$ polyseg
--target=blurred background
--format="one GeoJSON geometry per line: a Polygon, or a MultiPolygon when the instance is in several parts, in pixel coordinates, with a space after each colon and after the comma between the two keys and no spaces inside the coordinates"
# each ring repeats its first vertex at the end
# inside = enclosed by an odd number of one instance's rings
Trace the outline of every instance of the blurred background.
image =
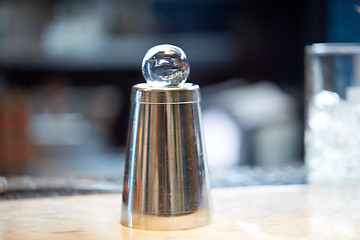
{"type": "Polygon", "coordinates": [[[131,85],[144,81],[140,68],[142,59],[148,49],[155,45],[167,43],[179,46],[186,52],[191,65],[191,73],[188,81],[199,84],[202,90],[203,117],[211,176],[220,176],[215,172],[224,169],[237,169],[236,176],[228,181],[248,183],[241,176],[259,174],[258,180],[268,173],[273,173],[265,183],[304,183],[303,158],[303,68],[303,49],[305,45],[317,42],[347,42],[360,41],[359,23],[360,1],[322,0],[271,1],[259,0],[209,0],[205,1],[183,0],[152,0],[120,1],[80,0],[75,1],[57,0],[19,1],[0,1],[0,175],[13,176],[52,176],[62,174],[121,177],[123,170],[131,85]],[[298,177],[289,181],[289,176],[298,177]],[[276,169],[283,169],[280,173],[276,169]]]}

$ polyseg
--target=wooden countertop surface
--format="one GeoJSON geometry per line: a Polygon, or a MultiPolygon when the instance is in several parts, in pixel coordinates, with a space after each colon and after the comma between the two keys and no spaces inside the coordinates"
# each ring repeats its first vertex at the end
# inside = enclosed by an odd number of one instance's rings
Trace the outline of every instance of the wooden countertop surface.
{"type": "Polygon", "coordinates": [[[62,197],[16,200],[0,200],[0,240],[20,240],[65,239],[69,240],[84,239],[147,239],[151,240],[172,239],[239,239],[243,240],[252,239],[277,240],[282,239],[290,240],[297,239],[301,240],[335,239],[339,240],[349,239],[360,240],[360,189],[328,189],[293,185],[295,186],[287,186],[250,187],[217,189],[212,190],[215,222],[208,226],[191,230],[177,231],[151,231],[131,229],[120,225],[121,194],[114,194],[62,197]]]}

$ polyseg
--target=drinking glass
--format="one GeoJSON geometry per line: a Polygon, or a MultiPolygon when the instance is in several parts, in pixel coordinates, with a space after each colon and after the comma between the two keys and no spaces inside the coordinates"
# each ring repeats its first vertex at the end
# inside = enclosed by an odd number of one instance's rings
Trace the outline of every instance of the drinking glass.
{"type": "Polygon", "coordinates": [[[360,186],[360,44],[328,43],[320,43],[309,45],[305,49],[306,97],[306,107],[305,154],[305,159],[308,183],[317,185],[338,186],[349,186],[351,185],[360,186]]]}

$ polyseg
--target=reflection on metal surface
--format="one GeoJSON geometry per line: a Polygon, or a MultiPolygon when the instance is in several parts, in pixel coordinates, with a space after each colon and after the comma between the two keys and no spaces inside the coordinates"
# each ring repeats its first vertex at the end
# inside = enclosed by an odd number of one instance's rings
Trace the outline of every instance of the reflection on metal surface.
{"type": "Polygon", "coordinates": [[[139,84],[133,87],[132,100],[126,161],[122,211],[122,223],[126,226],[143,229],[162,230],[188,229],[207,225],[212,221],[211,208],[211,202],[207,174],[205,147],[203,143],[201,116],[199,103],[200,99],[199,86],[191,84],[185,84],[180,87],[170,88],[152,88],[145,84],[139,84]]]}

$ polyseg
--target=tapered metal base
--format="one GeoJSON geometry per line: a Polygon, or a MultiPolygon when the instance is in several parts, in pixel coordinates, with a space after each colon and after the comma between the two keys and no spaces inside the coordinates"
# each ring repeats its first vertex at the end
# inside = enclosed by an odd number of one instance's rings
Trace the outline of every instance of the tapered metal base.
{"type": "Polygon", "coordinates": [[[181,88],[161,89],[148,88],[145,83],[133,87],[132,98],[132,106],[129,129],[124,185],[122,212],[122,224],[129,227],[154,230],[175,230],[195,228],[206,225],[212,222],[211,200],[207,176],[207,163],[202,132],[201,115],[199,103],[200,98],[198,85],[186,84],[181,88]]]}

